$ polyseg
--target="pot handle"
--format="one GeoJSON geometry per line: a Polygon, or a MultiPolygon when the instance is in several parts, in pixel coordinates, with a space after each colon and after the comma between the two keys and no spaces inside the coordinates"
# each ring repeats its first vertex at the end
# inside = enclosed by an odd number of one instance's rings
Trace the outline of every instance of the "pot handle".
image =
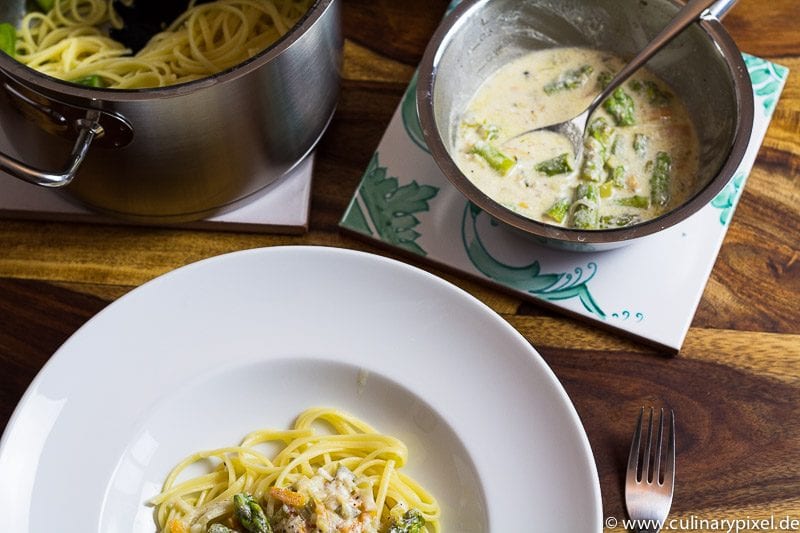
{"type": "Polygon", "coordinates": [[[93,140],[103,134],[103,129],[99,122],[101,111],[89,110],[85,117],[75,121],[75,126],[78,132],[78,136],[66,165],[61,171],[52,172],[39,169],[26,164],[12,157],[0,152],[0,169],[24,181],[37,185],[50,188],[64,187],[71,182],[85,157],[93,140]]]}
{"type": "Polygon", "coordinates": [[[721,20],[734,5],[738,0],[719,0],[707,9],[707,11],[703,14],[702,18],[712,18],[717,20],[721,20]]]}

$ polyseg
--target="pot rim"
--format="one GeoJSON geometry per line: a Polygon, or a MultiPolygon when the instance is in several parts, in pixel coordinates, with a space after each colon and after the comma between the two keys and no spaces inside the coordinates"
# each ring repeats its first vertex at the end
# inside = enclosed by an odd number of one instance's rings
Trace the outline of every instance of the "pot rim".
{"type": "MultiPolygon", "coordinates": [[[[463,0],[442,22],[429,42],[419,67],[419,80],[417,88],[417,109],[424,138],[436,163],[447,179],[470,201],[496,219],[527,234],[547,239],[581,245],[623,243],[664,230],[684,220],[705,206],[724,189],[738,168],[746,152],[752,131],[754,115],[754,99],[749,74],[740,51],[719,20],[713,17],[700,19],[698,23],[715,46],[728,68],[731,75],[737,107],[735,134],[724,163],[715,176],[709,180],[708,184],[681,205],[657,217],[629,227],[592,230],[581,230],[551,225],[521,215],[503,206],[485,194],[464,175],[452,159],[438,132],[434,111],[433,94],[439,62],[444,51],[469,15],[491,0],[463,0]]],[[[677,7],[682,6],[674,0],[668,1],[677,7]]]]}
{"type": "Polygon", "coordinates": [[[81,86],[46,75],[19,62],[6,54],[0,53],[0,73],[5,74],[30,87],[48,90],[63,95],[91,101],[123,102],[149,100],[155,98],[168,98],[185,95],[208,87],[231,82],[245,76],[278,57],[296,43],[325,13],[336,0],[315,0],[303,16],[286,34],[257,54],[234,66],[205,78],[168,86],[136,89],[106,89],[81,86]]]}

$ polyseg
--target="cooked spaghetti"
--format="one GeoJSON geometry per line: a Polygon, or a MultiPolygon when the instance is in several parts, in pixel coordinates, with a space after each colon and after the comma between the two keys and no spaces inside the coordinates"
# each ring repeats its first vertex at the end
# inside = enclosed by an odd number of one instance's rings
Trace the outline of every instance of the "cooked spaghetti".
{"type": "Polygon", "coordinates": [[[240,445],[192,454],[176,466],[167,477],[161,493],[150,501],[155,507],[159,532],[178,533],[236,532],[313,533],[319,532],[380,533],[439,533],[440,508],[434,497],[400,470],[407,461],[408,452],[404,443],[396,438],[378,433],[369,425],[348,414],[333,409],[311,408],[300,414],[291,430],[260,430],[247,435],[240,445]],[[216,464],[211,472],[186,480],[181,475],[189,466],[209,461],[216,464]],[[258,447],[278,443],[282,448],[272,459],[258,447]]]}
{"type": "Polygon", "coordinates": [[[109,88],[149,88],[182,83],[203,78],[235,66],[265,49],[289,31],[306,12],[313,0],[222,0],[196,5],[192,1],[189,8],[164,31],[153,36],[144,48],[135,54],[108,35],[107,28],[120,28],[123,22],[113,8],[111,0],[56,0],[50,12],[30,12],[23,19],[17,30],[15,55],[17,60],[43,73],[62,80],[109,88]]]}

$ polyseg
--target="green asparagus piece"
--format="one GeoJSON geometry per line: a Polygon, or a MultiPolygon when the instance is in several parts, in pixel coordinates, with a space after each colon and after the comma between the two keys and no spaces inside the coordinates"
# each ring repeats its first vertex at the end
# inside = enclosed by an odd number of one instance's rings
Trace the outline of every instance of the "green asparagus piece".
{"type": "Polygon", "coordinates": [[[648,80],[644,82],[645,93],[649,103],[658,107],[663,107],[669,104],[673,94],[663,90],[653,81],[648,80]]]}
{"type": "Polygon", "coordinates": [[[649,142],[649,136],[642,134],[638,133],[634,135],[633,148],[637,155],[641,156],[645,156],[646,154],[649,142]]]}
{"type": "Polygon", "coordinates": [[[236,533],[235,531],[219,523],[214,523],[207,529],[207,533],[236,533]]]}
{"type": "Polygon", "coordinates": [[[240,493],[233,496],[234,508],[234,513],[240,524],[250,533],[272,533],[272,528],[264,512],[258,503],[248,493],[240,493]]]}
{"type": "Polygon", "coordinates": [[[662,107],[669,104],[672,97],[672,93],[661,89],[657,83],[651,80],[639,81],[641,80],[632,80],[629,84],[629,86],[633,91],[638,93],[644,90],[647,99],[650,104],[662,107]]]}
{"type": "Polygon", "coordinates": [[[613,74],[608,71],[603,71],[598,75],[597,82],[599,89],[604,90],[609,84],[613,78],[613,74]]]}
{"type": "Polygon", "coordinates": [[[585,84],[593,71],[592,67],[587,64],[577,69],[568,70],[563,73],[557,78],[544,86],[544,90],[546,94],[550,95],[559,91],[569,89],[575,89],[585,84]]]}
{"type": "Polygon", "coordinates": [[[608,182],[612,183],[614,187],[619,188],[624,187],[624,178],[626,170],[624,166],[620,165],[613,167],[610,173],[608,182]]]}
{"type": "Polygon", "coordinates": [[[602,117],[598,117],[589,124],[588,131],[590,135],[605,145],[607,146],[614,132],[614,128],[602,117]]]}
{"type": "Polygon", "coordinates": [[[72,79],[72,83],[83,85],[89,87],[99,88],[103,88],[107,87],[105,80],[101,77],[97,75],[90,75],[85,77],[73,80],[72,79]]]}
{"type": "Polygon", "coordinates": [[[548,176],[567,173],[573,170],[570,160],[570,153],[563,153],[558,156],[544,161],[538,164],[534,167],[537,171],[545,174],[548,176]]]}
{"type": "Polygon", "coordinates": [[[624,140],[627,138],[625,134],[621,133],[614,136],[614,140],[611,146],[611,155],[621,155],[625,153],[624,140]]]}
{"type": "Polygon", "coordinates": [[[484,121],[480,123],[476,122],[464,123],[465,127],[474,128],[480,137],[485,140],[493,140],[499,137],[499,127],[493,124],[488,124],[484,121]]]}
{"type": "Polygon", "coordinates": [[[14,58],[16,51],[16,29],[14,25],[7,23],[0,23],[0,51],[4,52],[14,58]]]}
{"type": "Polygon", "coordinates": [[[491,124],[483,124],[479,129],[479,131],[482,135],[485,140],[493,140],[499,138],[499,130],[498,126],[491,124]]]}
{"type": "Polygon", "coordinates": [[[650,181],[651,187],[651,197],[652,203],[661,207],[666,206],[670,199],[670,193],[671,167],[672,161],[670,155],[664,152],[658,152],[654,163],[650,181]]]}
{"type": "Polygon", "coordinates": [[[605,152],[603,144],[593,137],[588,137],[584,144],[584,161],[580,177],[585,180],[589,181],[600,182],[604,176],[605,152]]]}
{"type": "Polygon", "coordinates": [[[618,126],[629,126],[635,124],[634,109],[634,100],[620,87],[615,90],[610,97],[603,102],[603,106],[606,111],[613,116],[618,126]]]}
{"type": "Polygon", "coordinates": [[[645,209],[649,208],[650,204],[650,198],[645,196],[635,195],[629,197],[621,198],[616,201],[619,205],[637,208],[641,209],[645,209]]]}
{"type": "Polygon", "coordinates": [[[36,0],[36,2],[41,9],[46,13],[50,11],[54,6],[55,2],[55,0],[36,0]]]}
{"type": "Polygon", "coordinates": [[[404,514],[402,518],[394,522],[387,533],[421,533],[422,529],[426,523],[424,518],[416,509],[410,509],[404,514]]]}
{"type": "Polygon", "coordinates": [[[599,186],[595,183],[580,183],[576,189],[575,201],[572,210],[572,227],[580,229],[593,229],[597,227],[598,223],[599,199],[599,186]]]}
{"type": "Polygon", "coordinates": [[[544,214],[559,223],[563,222],[569,210],[571,203],[568,198],[561,198],[554,203],[544,214]]]}
{"type": "Polygon", "coordinates": [[[637,215],[631,214],[625,214],[621,215],[615,216],[608,215],[600,218],[600,227],[603,229],[617,227],[625,227],[640,222],[641,218],[637,215]]]}
{"type": "Polygon", "coordinates": [[[515,160],[509,157],[501,152],[491,144],[485,142],[481,142],[476,144],[472,150],[472,153],[476,154],[483,158],[492,168],[504,175],[515,165],[515,160]]]}

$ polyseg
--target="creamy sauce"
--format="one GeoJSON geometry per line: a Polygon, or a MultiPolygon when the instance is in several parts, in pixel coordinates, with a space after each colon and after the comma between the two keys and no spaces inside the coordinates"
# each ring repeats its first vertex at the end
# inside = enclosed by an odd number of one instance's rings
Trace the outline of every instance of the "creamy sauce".
{"type": "Polygon", "coordinates": [[[583,48],[558,48],[532,52],[501,67],[479,87],[461,118],[456,136],[455,159],[460,169],[480,190],[499,203],[527,217],[552,224],[583,229],[600,229],[630,225],[659,215],[682,203],[694,192],[698,162],[697,136],[684,104],[664,82],[645,69],[639,71],[590,116],[582,161],[574,161],[571,145],[565,137],[551,132],[538,132],[512,139],[522,132],[567,120],[583,111],[602,87],[624,64],[622,60],[607,53],[583,48]]]}

